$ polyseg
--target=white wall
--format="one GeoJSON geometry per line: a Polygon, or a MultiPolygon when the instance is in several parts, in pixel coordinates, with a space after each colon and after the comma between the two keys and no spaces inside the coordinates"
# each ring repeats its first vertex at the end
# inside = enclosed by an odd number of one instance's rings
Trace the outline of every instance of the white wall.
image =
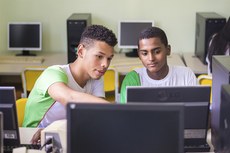
{"type": "Polygon", "coordinates": [[[194,52],[195,40],[195,12],[216,12],[224,17],[228,18],[230,14],[230,0],[35,0],[0,0],[0,51],[7,51],[7,22],[14,21],[41,21],[43,25],[43,51],[61,51],[66,52],[67,48],[66,27],[66,19],[73,13],[92,13],[92,24],[102,24],[113,30],[117,36],[117,29],[118,21],[127,19],[130,20],[136,20],[140,19],[147,20],[154,20],[156,26],[158,26],[165,30],[172,48],[172,52],[194,52]]]}

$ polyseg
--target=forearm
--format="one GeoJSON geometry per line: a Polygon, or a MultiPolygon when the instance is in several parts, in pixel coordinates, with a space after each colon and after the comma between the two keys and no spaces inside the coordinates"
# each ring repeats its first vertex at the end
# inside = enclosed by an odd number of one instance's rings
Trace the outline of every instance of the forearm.
{"type": "Polygon", "coordinates": [[[84,93],[77,91],[74,90],[70,88],[63,83],[56,83],[52,85],[51,85],[48,90],[49,95],[54,99],[59,102],[65,105],[69,102],[79,102],[102,103],[106,103],[109,102],[105,100],[105,99],[97,97],[96,96],[85,93],[84,93]]]}

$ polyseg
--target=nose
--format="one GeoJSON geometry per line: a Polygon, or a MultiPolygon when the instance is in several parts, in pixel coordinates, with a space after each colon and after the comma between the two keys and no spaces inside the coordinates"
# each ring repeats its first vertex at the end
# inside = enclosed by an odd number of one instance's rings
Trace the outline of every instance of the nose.
{"type": "Polygon", "coordinates": [[[110,64],[110,61],[106,59],[104,59],[103,61],[102,59],[101,66],[104,68],[108,68],[110,64]]]}
{"type": "Polygon", "coordinates": [[[150,53],[148,56],[148,58],[151,62],[152,61],[156,58],[155,57],[154,53],[150,53]]]}

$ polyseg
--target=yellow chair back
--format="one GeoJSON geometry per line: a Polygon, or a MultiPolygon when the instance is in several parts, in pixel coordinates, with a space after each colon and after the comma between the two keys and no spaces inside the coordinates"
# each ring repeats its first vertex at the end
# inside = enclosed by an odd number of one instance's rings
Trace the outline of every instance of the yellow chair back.
{"type": "Polygon", "coordinates": [[[16,101],[16,107],[17,111],[18,125],[20,127],[22,127],[23,122],[24,118],[25,106],[26,106],[27,98],[21,98],[17,100],[16,101]]]}
{"type": "Polygon", "coordinates": [[[27,69],[26,67],[22,73],[23,90],[24,96],[22,96],[26,98],[28,95],[28,94],[32,89],[37,79],[45,69],[47,67],[27,67],[27,69]]]}
{"type": "Polygon", "coordinates": [[[106,71],[106,72],[103,77],[104,79],[104,90],[106,94],[106,99],[110,101],[116,101],[116,96],[118,93],[117,89],[118,87],[118,75],[115,69],[111,67],[106,71]],[[112,91],[112,96],[111,94],[112,91]]]}
{"type": "MultiPolygon", "coordinates": [[[[212,87],[212,76],[206,74],[202,74],[197,77],[198,81],[199,84],[202,85],[207,85],[212,87]]],[[[210,101],[211,104],[212,102],[212,89],[211,87],[210,101]]]]}

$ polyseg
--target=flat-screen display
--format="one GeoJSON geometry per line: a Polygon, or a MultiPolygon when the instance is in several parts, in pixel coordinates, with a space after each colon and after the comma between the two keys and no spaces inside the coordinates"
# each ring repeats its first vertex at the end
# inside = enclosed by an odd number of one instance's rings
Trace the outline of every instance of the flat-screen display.
{"type": "Polygon", "coordinates": [[[21,56],[22,55],[31,55],[30,52],[31,51],[41,51],[42,47],[42,24],[39,22],[11,22],[9,23],[8,24],[8,50],[16,51],[21,50],[22,52],[21,56]]]}
{"type": "Polygon", "coordinates": [[[138,41],[138,37],[141,31],[146,28],[148,27],[152,27],[154,24],[154,22],[152,21],[144,21],[138,20],[140,21],[120,21],[118,27],[118,47],[120,48],[137,49],[138,41]]]}
{"type": "Polygon", "coordinates": [[[132,86],[127,87],[127,103],[147,103],[183,103],[185,108],[184,118],[185,118],[184,126],[184,130],[185,146],[201,146],[203,145],[208,147],[203,149],[210,149],[206,141],[207,135],[208,123],[209,115],[210,93],[211,89],[210,86],[176,86],[154,87],[132,86]]]}
{"type": "Polygon", "coordinates": [[[4,145],[19,145],[20,141],[19,133],[17,116],[16,103],[16,98],[15,87],[11,86],[0,86],[0,112],[4,113],[3,114],[3,133],[4,145]]]}
{"type": "Polygon", "coordinates": [[[67,106],[67,152],[70,153],[142,153],[183,153],[183,119],[184,106],[181,104],[129,104],[85,104],[69,103],[67,106]]]}

